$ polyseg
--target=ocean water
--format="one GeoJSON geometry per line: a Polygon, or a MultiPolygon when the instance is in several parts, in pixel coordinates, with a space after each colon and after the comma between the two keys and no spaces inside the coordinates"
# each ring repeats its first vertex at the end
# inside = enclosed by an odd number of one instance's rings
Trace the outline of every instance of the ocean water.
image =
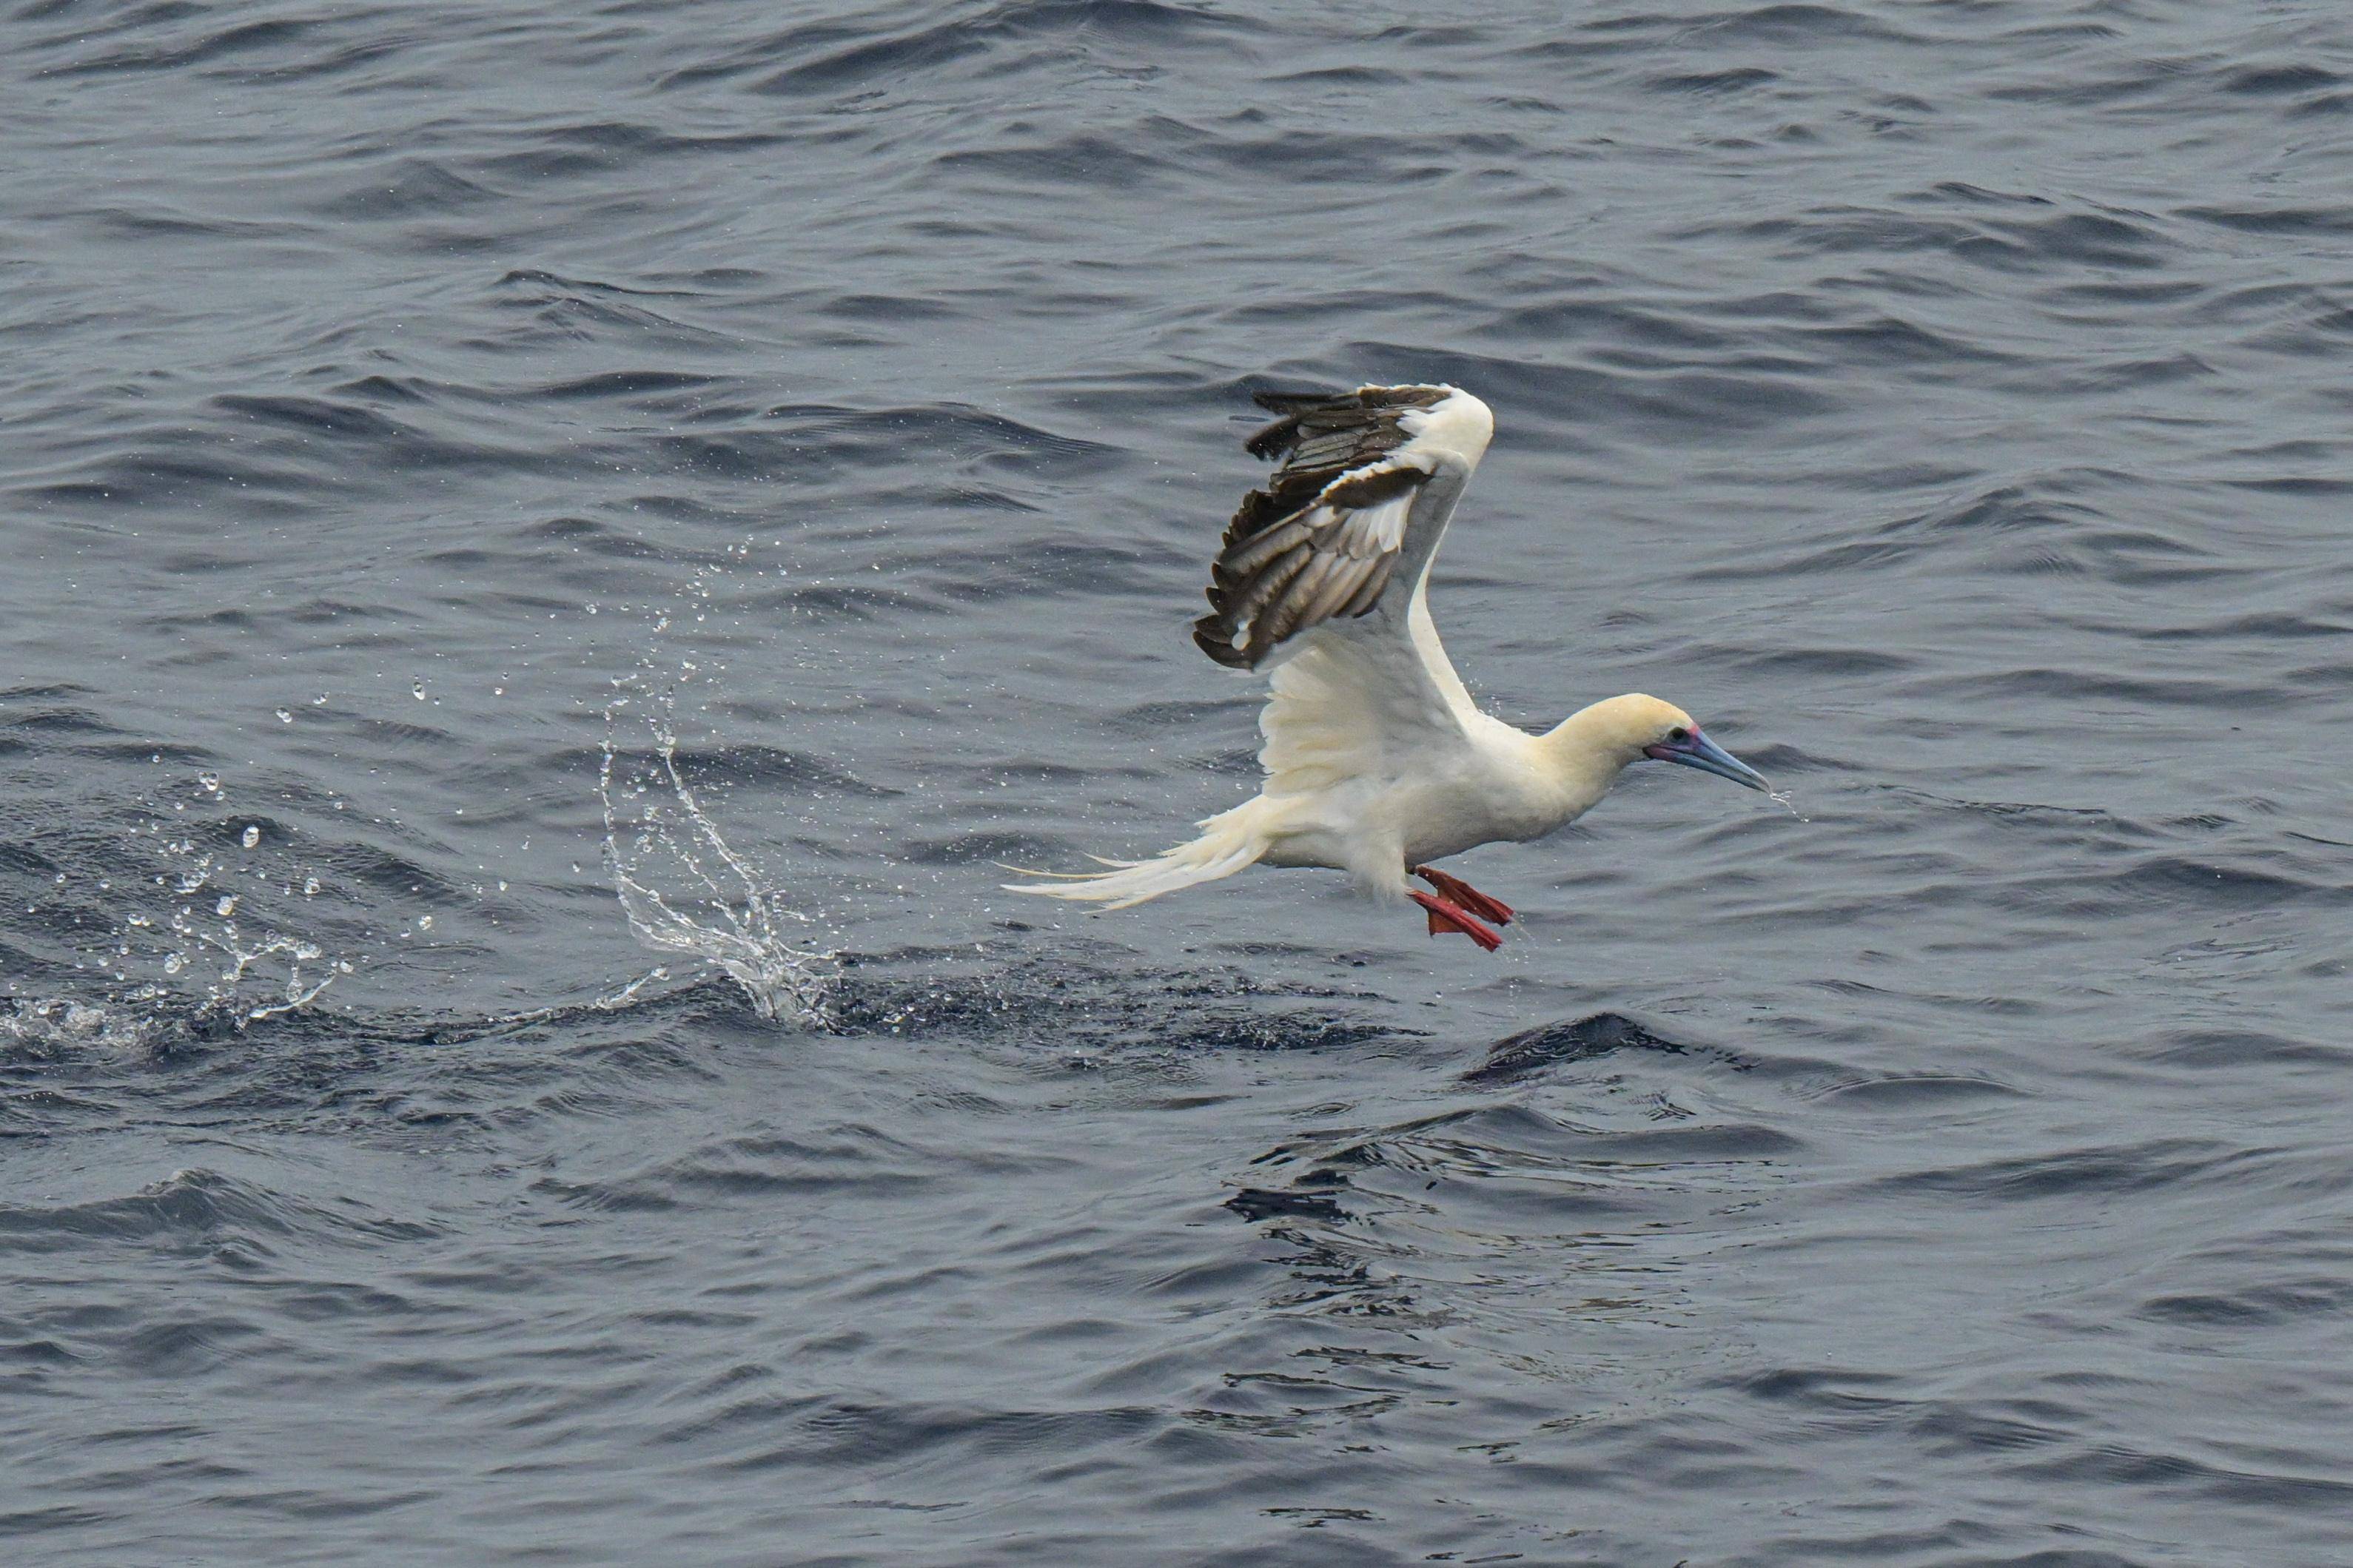
{"type": "Polygon", "coordinates": [[[13,1563],[883,1564],[2332,1565],[2353,1562],[2353,15],[2320,0],[1723,0],[1478,7],[967,0],[861,5],[13,0],[0,17],[0,1558],[13,1563]],[[1786,805],[1681,770],[1641,768],[1577,828],[1460,862],[1523,916],[1492,959],[1311,872],[1261,873],[1101,919],[1000,893],[998,868],[1155,851],[1252,788],[1256,685],[1210,666],[1186,637],[1218,531],[1249,484],[1253,389],[1452,380],[1498,414],[1432,593],[1458,665],[1493,710],[1533,726],[1628,689],[1670,697],[1788,793],[1786,805]]]}

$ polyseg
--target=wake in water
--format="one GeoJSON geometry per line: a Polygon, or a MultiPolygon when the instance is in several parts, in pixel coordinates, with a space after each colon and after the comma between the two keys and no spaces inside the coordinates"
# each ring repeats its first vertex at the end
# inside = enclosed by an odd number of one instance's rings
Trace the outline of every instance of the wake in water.
{"type": "Polygon", "coordinates": [[[652,758],[625,780],[617,781],[617,728],[635,700],[625,694],[607,707],[597,787],[603,809],[605,855],[615,888],[637,941],[651,950],[695,958],[723,972],[740,985],[762,1016],[818,1028],[829,1027],[828,991],[837,971],[832,952],[795,943],[796,929],[816,924],[807,915],[784,906],[750,865],[730,847],[702,807],[678,766],[673,696],[667,690],[641,710],[653,743],[652,758]],[[674,880],[693,911],[682,910],[656,883],[674,880]]]}

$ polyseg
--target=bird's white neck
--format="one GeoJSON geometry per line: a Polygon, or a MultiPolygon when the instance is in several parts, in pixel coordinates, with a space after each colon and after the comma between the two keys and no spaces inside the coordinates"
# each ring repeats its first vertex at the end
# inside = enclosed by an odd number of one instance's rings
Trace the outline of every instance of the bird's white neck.
{"type": "Polygon", "coordinates": [[[1625,698],[1612,698],[1580,710],[1534,741],[1541,766],[1556,789],[1563,825],[1584,814],[1606,795],[1625,766],[1641,757],[1643,731],[1630,724],[1625,698]]]}

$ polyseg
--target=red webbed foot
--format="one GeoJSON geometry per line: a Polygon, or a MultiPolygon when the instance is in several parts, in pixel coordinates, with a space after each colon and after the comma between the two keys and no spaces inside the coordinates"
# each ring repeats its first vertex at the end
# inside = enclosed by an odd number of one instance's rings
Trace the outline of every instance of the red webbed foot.
{"type": "Polygon", "coordinates": [[[1440,897],[1411,890],[1408,896],[1427,910],[1429,932],[1433,935],[1448,932],[1458,932],[1467,936],[1486,952],[1494,952],[1503,944],[1500,936],[1461,908],[1440,897]]]}
{"type": "Polygon", "coordinates": [[[1503,902],[1481,892],[1460,879],[1429,866],[1413,868],[1413,875],[1429,882],[1440,898],[1462,910],[1496,925],[1508,925],[1514,918],[1514,910],[1503,902]]]}

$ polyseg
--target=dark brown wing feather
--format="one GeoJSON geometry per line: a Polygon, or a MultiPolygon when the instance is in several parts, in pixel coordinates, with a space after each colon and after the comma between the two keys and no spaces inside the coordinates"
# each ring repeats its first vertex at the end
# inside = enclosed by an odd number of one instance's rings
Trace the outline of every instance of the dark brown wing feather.
{"type": "Polygon", "coordinates": [[[1430,477],[1419,468],[1378,466],[1411,438],[1399,423],[1406,413],[1432,406],[1451,395],[1451,388],[1413,385],[1367,388],[1350,394],[1257,394],[1256,403],[1281,416],[1249,438],[1245,448],[1253,456],[1282,460],[1266,486],[1248,493],[1225,532],[1208,592],[1212,612],[1194,623],[1194,640],[1210,658],[1231,668],[1254,668],[1286,637],[1333,616],[1366,615],[1377,605],[1398,557],[1393,544],[1384,547],[1354,521],[1358,514],[1418,490],[1430,477]]]}

